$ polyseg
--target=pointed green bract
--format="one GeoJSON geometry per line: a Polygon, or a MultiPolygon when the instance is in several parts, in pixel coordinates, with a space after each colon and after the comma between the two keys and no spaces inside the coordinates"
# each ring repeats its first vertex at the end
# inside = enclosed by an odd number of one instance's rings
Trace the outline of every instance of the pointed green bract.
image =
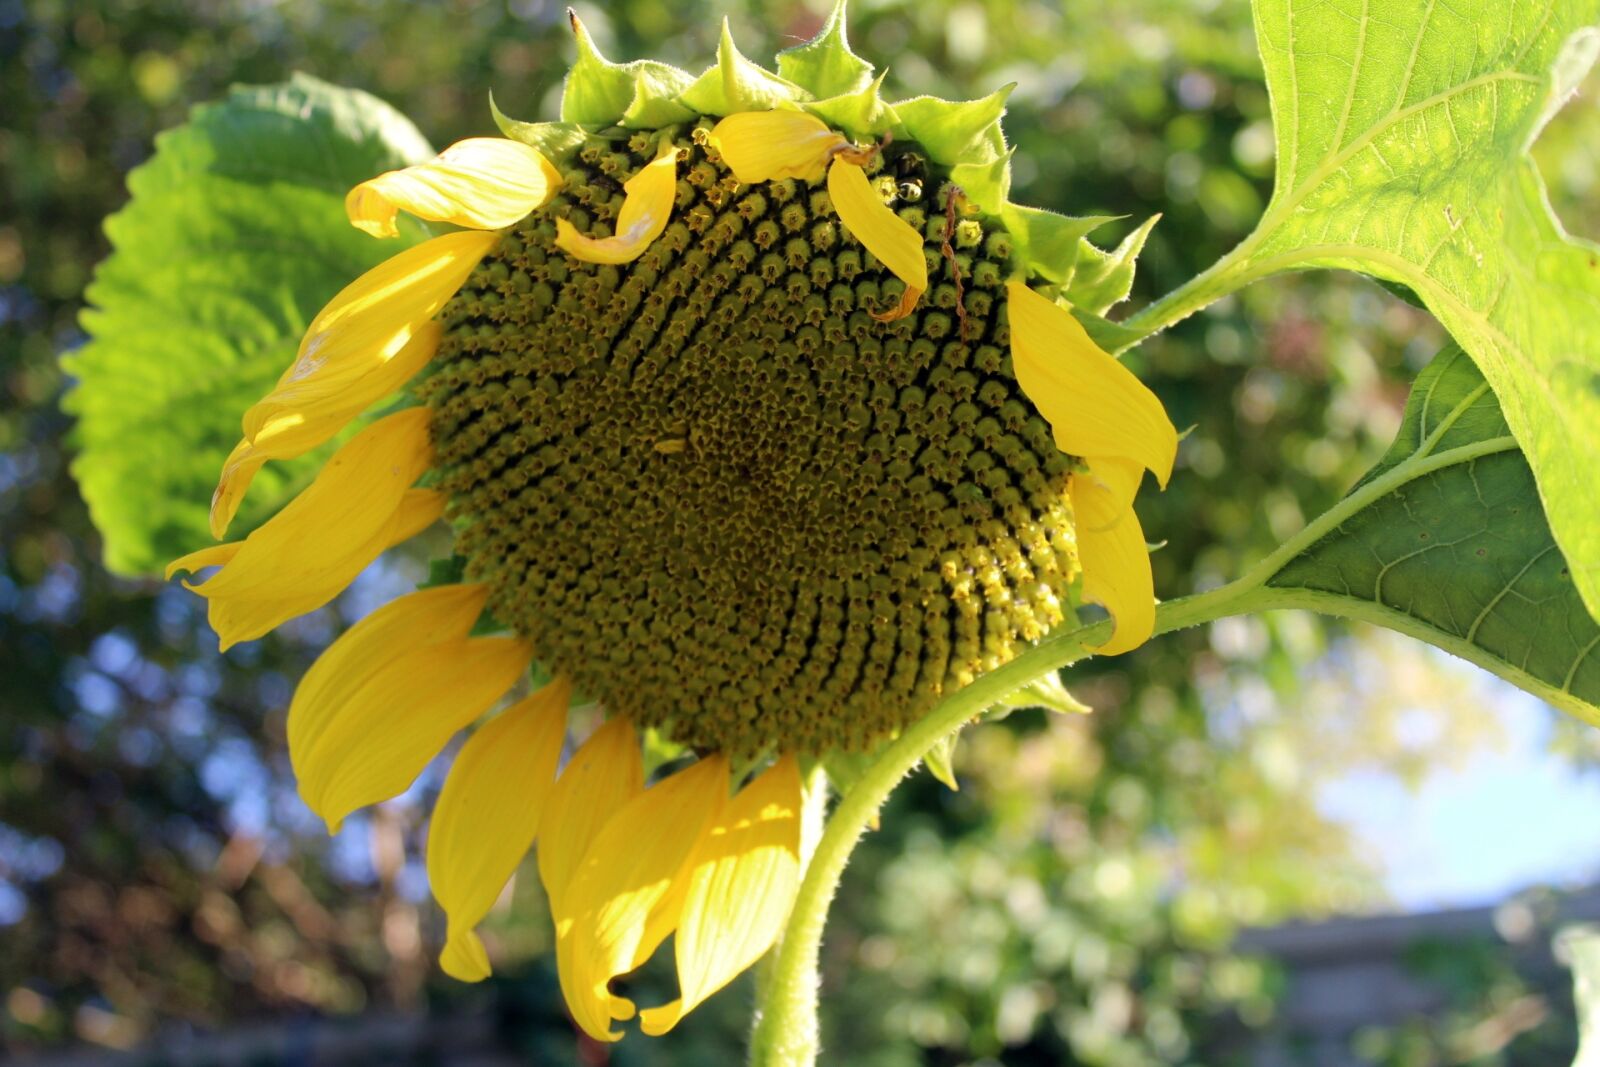
{"type": "Polygon", "coordinates": [[[922,145],[930,159],[948,166],[966,163],[988,163],[1006,151],[1000,124],[1007,99],[1016,86],[1012,83],[983,98],[970,101],[949,101],[930,96],[917,97],[895,103],[894,108],[908,137],[922,145]]]}
{"type": "Polygon", "coordinates": [[[1148,233],[1148,222],[1113,251],[1100,250],[1084,237],[1100,220],[1077,220],[1010,204],[1011,158],[1000,123],[1014,83],[974,101],[949,101],[927,95],[890,103],[881,94],[887,71],[879,72],[848,48],[845,2],[839,0],[814,39],[779,53],[776,74],[747,59],[735,45],[727,19],[722,20],[717,63],[695,79],[677,68],[647,60],[618,65],[602,56],[580,21],[572,18],[578,56],[565,84],[560,123],[521,123],[495,111],[496,120],[505,135],[532,145],[562,164],[589,127],[618,124],[630,128],[651,128],[751,111],[796,107],[812,114],[859,144],[877,142],[892,134],[917,143],[929,160],[946,168],[969,202],[986,215],[1001,217],[1018,239],[1018,263],[1056,286],[1101,333],[1112,332],[1103,312],[1128,295],[1135,259],[1148,233]]]}
{"type": "Polygon", "coordinates": [[[967,198],[985,213],[991,215],[1000,215],[1009,198],[1011,173],[1011,150],[982,163],[959,163],[950,168],[951,180],[960,186],[967,198]]]}
{"type": "Polygon", "coordinates": [[[694,81],[688,73],[665,63],[643,60],[622,64],[612,62],[601,55],[584,25],[574,13],[570,19],[577,46],[577,57],[564,83],[560,112],[562,122],[590,126],[621,124],[640,127],[665,125],[692,117],[691,112],[675,101],[694,81]]]}
{"type": "Polygon", "coordinates": [[[722,26],[717,63],[700,76],[680,97],[681,102],[701,114],[719,117],[749,111],[769,110],[785,105],[795,105],[810,99],[810,94],[799,86],[766,70],[743,56],[733,40],[728,22],[725,17],[722,26]]]}
{"type": "Polygon", "coordinates": [[[633,129],[652,129],[692,120],[695,116],[694,111],[676,99],[693,84],[693,79],[687,72],[662,64],[646,64],[640,63],[633,70],[634,95],[621,117],[620,124],[633,129]]]}
{"type": "Polygon", "coordinates": [[[883,135],[901,123],[893,108],[882,97],[882,86],[887,74],[886,70],[863,88],[857,91],[804,104],[803,108],[858,142],[880,139],[883,135]]]}
{"type": "Polygon", "coordinates": [[[817,98],[848,96],[859,92],[873,82],[873,65],[855,54],[849,48],[846,33],[846,1],[838,0],[818,35],[808,42],[782,51],[777,55],[778,75],[802,87],[817,98]]]}
{"type": "Polygon", "coordinates": [[[1050,281],[1060,283],[1067,281],[1075,271],[1081,255],[1080,243],[1090,233],[1120,216],[1096,216],[1072,217],[1039,208],[1007,203],[1001,213],[1002,220],[1019,245],[1019,254],[1033,272],[1050,281]]]}
{"type": "Polygon", "coordinates": [[[953,791],[959,791],[959,786],[953,767],[953,762],[960,735],[960,730],[944,736],[925,753],[923,759],[925,766],[935,779],[953,791]]]}
{"type": "Polygon", "coordinates": [[[1135,274],[1136,260],[1160,215],[1154,215],[1130,233],[1113,251],[1103,251],[1084,239],[1078,242],[1078,256],[1075,269],[1063,286],[1062,293],[1073,305],[1097,315],[1104,315],[1108,309],[1126,299],[1130,292],[1135,274]]]}
{"type": "Polygon", "coordinates": [[[581,127],[566,122],[527,122],[511,118],[499,109],[491,92],[489,102],[493,119],[504,136],[534,148],[558,166],[563,165],[586,140],[587,135],[581,127]]]}

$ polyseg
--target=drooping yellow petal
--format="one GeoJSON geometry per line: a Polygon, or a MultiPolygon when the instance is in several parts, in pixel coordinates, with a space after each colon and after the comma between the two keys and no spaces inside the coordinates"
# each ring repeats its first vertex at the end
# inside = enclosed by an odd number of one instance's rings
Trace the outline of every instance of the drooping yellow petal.
{"type": "Polygon", "coordinates": [[[724,756],[715,755],[667,778],[624,804],[593,839],[556,912],[558,971],[565,998],[576,1022],[595,1040],[615,1041],[621,1034],[611,1029],[612,1020],[632,1016],[633,1003],[609,992],[609,980],[634,968],[672,932],[687,886],[680,881],[687,862],[727,802],[728,766],[724,756]]]}
{"type": "Polygon", "coordinates": [[[736,113],[720,120],[709,133],[709,140],[740,183],[750,184],[793,177],[810,182],[819,181],[835,152],[850,142],[810,113],[787,110],[736,113]]]}
{"type": "Polygon", "coordinates": [[[297,456],[331,438],[357,414],[399,388],[432,357],[440,336],[437,324],[427,325],[501,236],[492,232],[464,231],[435,238],[390,258],[351,283],[320,311],[305,334],[296,357],[267,396],[248,409],[243,418],[243,439],[228,459],[211,505],[212,535],[222,537],[255,473],[266,460],[297,456]]]}
{"type": "Polygon", "coordinates": [[[928,286],[927,267],[924,257],[922,236],[909,224],[894,213],[873,188],[860,165],[837,158],[828,169],[829,195],[844,227],[907,286],[897,307],[873,316],[881,321],[891,321],[909,315],[928,286]]]}
{"type": "Polygon", "coordinates": [[[630,719],[620,716],[607,721],[580,746],[564,768],[546,804],[539,828],[538,865],[542,882],[554,913],[589,845],[605,823],[625,803],[643,791],[643,766],[639,740],[630,719]]]}
{"type": "Polygon", "coordinates": [[[439,586],[406,595],[376,610],[336,640],[311,667],[297,689],[288,716],[289,749],[303,800],[336,831],[345,816],[355,809],[396,795],[408,786],[455,732],[471,723],[515,682],[532,659],[527,642],[510,637],[467,637],[488,595],[484,586],[439,586]]]}
{"type": "Polygon", "coordinates": [[[194,573],[207,567],[224,565],[233,559],[245,543],[240,541],[210,546],[187,554],[172,561],[165,570],[164,578],[169,581],[176,573],[183,571],[194,573]]]}
{"type": "Polygon", "coordinates": [[[1018,383],[1051,426],[1059,450],[1080,457],[1126,457],[1152,472],[1164,488],[1170,475],[1177,446],[1177,433],[1159,400],[1132,372],[1094,343],[1072,313],[1018,280],[1007,284],[1007,301],[1013,368],[1018,383]]]}
{"type": "Polygon", "coordinates": [[[1140,522],[1130,503],[1143,471],[1133,460],[1098,458],[1089,461],[1090,471],[1071,475],[1069,489],[1073,506],[1085,598],[1104,607],[1114,617],[1113,635],[1098,651],[1100,655],[1117,655],[1142,645],[1154,631],[1155,601],[1149,556],[1140,522]]]}
{"type": "Polygon", "coordinates": [[[786,922],[799,885],[801,778],[795,757],[785,756],[736,795],[701,843],[689,865],[687,893],[674,939],[681,994],[677,1001],[641,1012],[641,1028],[649,1035],[665,1034],[685,1015],[751,965],[769,949],[786,922]]]}
{"type": "Polygon", "coordinates": [[[448,916],[448,937],[440,962],[448,974],[462,981],[479,981],[489,976],[487,957],[474,930],[493,905],[531,846],[552,787],[563,742],[572,685],[561,676],[475,731],[458,754],[434,808],[427,846],[427,869],[432,892],[448,916]]]}
{"type": "Polygon", "coordinates": [[[294,457],[329,439],[365,408],[397,391],[433,358],[443,331],[438,321],[420,324],[407,342],[391,358],[362,366],[353,362],[329,371],[306,388],[279,386],[270,396],[247,411],[245,422],[247,431],[256,420],[253,415],[266,410],[262,405],[277,404],[284,409],[263,425],[263,434],[242,439],[225,461],[211,507],[212,533],[219,538],[224,533],[256,472],[270,459],[294,457]]]}
{"type": "Polygon", "coordinates": [[[351,224],[376,237],[397,237],[396,216],[399,209],[421,218],[475,229],[492,230],[512,225],[543,204],[562,182],[560,173],[544,156],[528,145],[502,138],[471,138],[454,143],[430,161],[385,173],[355,186],[347,195],[345,206],[351,224]]]}
{"type": "Polygon", "coordinates": [[[677,148],[669,143],[663,143],[656,159],[624,183],[625,196],[613,236],[599,239],[580,234],[566,219],[557,219],[556,245],[574,257],[589,262],[608,264],[623,264],[638,258],[664,231],[670,219],[677,192],[676,176],[677,148]]]}
{"type": "Polygon", "coordinates": [[[333,600],[379,553],[440,517],[445,499],[436,492],[408,488],[432,463],[428,408],[413,408],[381,419],[345,444],[322,469],[317,478],[279,513],[240,542],[227,546],[231,557],[225,560],[213,548],[175,560],[167,572],[226,563],[221,572],[191,589],[210,600],[209,615],[224,650],[238,642],[256,639],[288,619],[313,610],[333,600]]]}

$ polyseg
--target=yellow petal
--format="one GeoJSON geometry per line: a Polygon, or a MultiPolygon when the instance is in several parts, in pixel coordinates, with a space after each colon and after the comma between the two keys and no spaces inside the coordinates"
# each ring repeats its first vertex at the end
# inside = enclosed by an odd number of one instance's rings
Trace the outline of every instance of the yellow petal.
{"type": "Polygon", "coordinates": [[[331,438],[362,410],[397,391],[435,355],[443,329],[437,321],[420,324],[413,335],[391,358],[362,365],[352,363],[328,372],[305,387],[281,386],[247,412],[245,423],[248,432],[255,416],[275,403],[283,409],[264,423],[261,435],[241,440],[226,460],[211,506],[212,533],[219,537],[224,533],[256,472],[269,459],[294,457],[331,438]]]}
{"type": "Polygon", "coordinates": [[[288,716],[289,751],[304,802],[328,822],[332,833],[351,811],[402,793],[455,732],[474,721],[520,677],[532,658],[527,642],[509,637],[468,638],[487,596],[482,586],[442,586],[409,594],[378,609],[337,639],[310,668],[296,692],[288,716]]]}
{"type": "Polygon", "coordinates": [[[429,322],[456,292],[500,236],[492,232],[463,231],[435,238],[390,258],[351,283],[319,312],[305,334],[296,357],[270,393],[244,413],[242,442],[229,458],[212,504],[211,525],[214,536],[222,537],[254,473],[267,460],[297,456],[331,438],[357,414],[399,388],[433,356],[440,330],[429,322]]]}
{"type": "MultiPolygon", "coordinates": [[[[225,649],[238,642],[256,639],[286,620],[319,608],[337,596],[380,552],[439,517],[445,500],[439,493],[408,488],[428,469],[433,457],[428,430],[429,408],[413,408],[381,419],[347,442],[322,469],[315,480],[279,513],[233,547],[233,557],[219,573],[202,584],[188,586],[210,600],[210,619],[225,649]]],[[[217,561],[192,554],[172,566],[189,569],[217,561]]]]}
{"type": "Polygon", "coordinates": [[[833,205],[846,229],[907,286],[898,306],[885,313],[872,313],[881,321],[892,321],[909,314],[929,285],[921,235],[892,211],[874,189],[859,165],[837,158],[828,170],[828,189],[833,205]]]}
{"type": "Polygon", "coordinates": [[[424,219],[489,231],[512,225],[543,204],[563,180],[554,166],[531,146],[501,138],[470,138],[453,144],[430,161],[386,173],[355,186],[346,197],[346,210],[352,224],[377,238],[398,236],[394,220],[399,209],[424,219]]]}
{"type": "Polygon", "coordinates": [[[629,718],[620,716],[607,721],[578,748],[562,772],[548,800],[539,827],[538,865],[542,882],[554,913],[588,847],[605,822],[626,802],[643,791],[643,768],[639,740],[629,718]]]}
{"type": "Polygon", "coordinates": [[[837,150],[848,145],[849,141],[811,114],[788,109],[734,114],[720,120],[709,134],[709,140],[741,183],[749,184],[792,177],[811,182],[820,180],[830,159],[837,150]]]}
{"type": "Polygon", "coordinates": [[[1171,473],[1178,437],[1159,400],[1132,372],[1094,343],[1071,312],[1017,280],[1006,286],[1013,369],[1018,383],[1051,426],[1059,450],[1080,457],[1126,457],[1154,473],[1164,488],[1171,473]]]}
{"type": "Polygon", "coordinates": [[[463,981],[478,981],[488,976],[487,958],[473,930],[489,911],[530,848],[553,785],[564,738],[571,684],[566,678],[559,678],[508,709],[473,734],[458,753],[434,809],[427,845],[427,869],[432,892],[448,916],[449,934],[440,962],[448,973],[463,981]]]}
{"type": "Polygon", "coordinates": [[[389,526],[386,547],[391,547],[415,536],[442,517],[446,500],[445,495],[437,490],[425,489],[411,489],[404,494],[389,526]]]}
{"type": "Polygon", "coordinates": [[[565,219],[557,219],[556,245],[580,260],[606,264],[622,264],[636,259],[661,235],[670,219],[677,192],[676,175],[677,149],[669,143],[663,143],[656,159],[644,167],[624,184],[625,198],[616,224],[614,236],[599,239],[582,235],[565,219]]]}
{"type": "Polygon", "coordinates": [[[1088,474],[1073,473],[1069,486],[1073,507],[1085,598],[1106,608],[1114,618],[1113,636],[1098,649],[1100,655],[1117,655],[1144,644],[1154,630],[1155,601],[1149,557],[1141,525],[1129,502],[1143,470],[1130,460],[1098,458],[1091,461],[1088,474]]]}
{"type": "Polygon", "coordinates": [[[609,980],[632,969],[670,934],[676,922],[674,903],[682,904],[684,885],[679,883],[687,862],[727,802],[728,766],[725,757],[717,754],[669,777],[624,804],[593,839],[556,912],[558,970],[565,998],[577,1024],[596,1040],[612,1042],[621,1036],[610,1028],[613,1018],[628,1018],[634,1010],[631,1002],[609,992],[609,980]]]}
{"type": "Polygon", "coordinates": [[[180,571],[195,573],[204,568],[224,565],[234,558],[243,545],[242,541],[221,544],[200,549],[174,560],[167,566],[164,577],[169,580],[180,571]]]}
{"type": "Polygon", "coordinates": [[[451,928],[440,959],[442,969],[451,976],[461,981],[476,982],[486,978],[493,972],[484,945],[474,930],[469,929],[461,931],[451,928]]]}
{"type": "Polygon", "coordinates": [[[759,959],[770,948],[786,922],[799,885],[801,780],[795,757],[787,755],[737,794],[700,844],[690,862],[687,894],[674,938],[681,996],[676,1002],[641,1012],[641,1028],[649,1035],[665,1034],[686,1014],[759,959]]]}

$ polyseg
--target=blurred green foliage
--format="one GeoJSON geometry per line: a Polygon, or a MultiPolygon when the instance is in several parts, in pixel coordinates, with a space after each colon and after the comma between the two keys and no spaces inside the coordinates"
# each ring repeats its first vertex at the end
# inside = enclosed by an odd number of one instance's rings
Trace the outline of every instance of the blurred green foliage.
{"type": "MultiPolygon", "coordinates": [[[[524,878],[489,933],[504,976],[478,989],[442,984],[430,964],[440,931],[417,858],[435,775],[329,842],[293,796],[281,721],[293,680],[337,628],[420,577],[409,556],[371,571],[335,606],[222,658],[195,599],[180,589],[111,579],[66,466],[72,452],[58,356],[80,344],[81,291],[106,248],[99,221],[125,201],[124,175],[151,152],[153,135],[236,82],[278,82],[297,69],[377,93],[409,115],[435,144],[491,131],[486,92],[519,117],[551,116],[570,48],[561,5],[545,0],[403,4],[373,0],[0,0],[0,870],[0,1049],[11,1052],[76,1041],[125,1046],[163,1027],[373,1009],[494,1012],[510,1043],[549,1064],[605,1062],[575,1039],[556,1005],[538,886],[524,878]]],[[[1357,767],[1413,778],[1495,734],[1485,693],[1410,645],[1286,614],[1177,634],[1068,680],[1092,717],[1022,713],[967,733],[955,757],[960,793],[920,776],[901,791],[850,870],[825,949],[825,1025],[852,1065],[1216,1063],[1222,1036],[1270,1022],[1277,980],[1271,968],[1229,952],[1237,927],[1356,908],[1379,898],[1375,875],[1316,807],[1317,786],[1357,767]],[[1432,715],[1425,744],[1401,720],[1432,715]]],[[[1017,199],[1076,214],[1162,215],[1141,261],[1135,305],[1179,283],[1228,250],[1254,223],[1272,179],[1270,116],[1244,0],[1146,0],[1062,7],[1025,0],[873,0],[851,12],[854,47],[889,70],[896,94],[976,95],[1011,80],[1017,199]]],[[[1175,596],[1225,581],[1339,496],[1393,438],[1409,379],[1443,342],[1428,317],[1365,281],[1321,274],[1280,279],[1224,301],[1128,357],[1189,434],[1170,491],[1139,500],[1162,595],[1175,596]]],[[[612,58],[657,57],[695,70],[710,60],[724,12],[748,55],[763,56],[812,33],[822,14],[798,2],[623,1],[581,11],[612,58]]],[[[1576,232],[1600,232],[1600,122],[1592,108],[1560,116],[1538,149],[1558,209],[1576,232]]],[[[1372,1063],[1457,1063],[1451,1042],[1519,996],[1513,971],[1449,965],[1473,979],[1458,1017],[1408,1034],[1364,1034],[1372,1063]]],[[[751,999],[738,985],[699,1011],[671,1042],[627,1041],[610,1055],[614,1064],[735,1062],[751,999]]],[[[1556,1018],[1517,1032],[1482,1063],[1519,1063],[1568,1033],[1556,1018]]]]}

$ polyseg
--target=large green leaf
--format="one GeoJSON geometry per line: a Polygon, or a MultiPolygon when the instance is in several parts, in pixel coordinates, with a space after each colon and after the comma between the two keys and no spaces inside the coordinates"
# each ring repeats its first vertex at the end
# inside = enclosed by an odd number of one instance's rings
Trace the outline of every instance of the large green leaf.
{"type": "Polygon", "coordinates": [[[1542,512],[1531,471],[1484,376],[1458,347],[1443,352],[1416,380],[1398,438],[1387,454],[1338,506],[1256,573],[1266,584],[1254,597],[1254,607],[1299,607],[1376,622],[1420,638],[1477,663],[1579,717],[1600,725],[1600,626],[1590,617],[1542,512]]]}
{"type": "Polygon", "coordinates": [[[1528,148],[1546,122],[1573,91],[1600,51],[1600,0],[1256,0],[1256,27],[1274,109],[1279,161],[1274,196],[1259,226],[1231,267],[1245,278],[1312,266],[1350,268],[1409,286],[1473,357],[1498,396],[1511,432],[1527,455],[1547,513],[1591,612],[1600,616],[1600,495],[1593,491],[1595,461],[1600,458],[1600,248],[1569,238],[1552,215],[1528,148]]]}
{"type": "Polygon", "coordinates": [[[1568,237],[1552,214],[1528,150],[1547,121],[1572,93],[1600,51],[1600,0],[1255,0],[1256,29],[1274,112],[1278,165],[1273,197],[1254,233],[1205,273],[1127,320],[1125,335],[1143,337],[1260,277],[1314,266],[1363,271],[1422,301],[1478,363],[1500,400],[1511,432],[1529,459],[1546,512],[1591,614],[1600,615],[1600,495],[1590,491],[1591,471],[1600,452],[1600,247],[1568,237]]]}
{"type": "MultiPolygon", "coordinates": [[[[432,149],[405,117],[370,95],[299,76],[284,85],[235,88],[222,102],[196,107],[186,125],[160,135],[154,157],[129,175],[130,203],[105,224],[114,253],[97,269],[82,322],[91,340],[66,362],[77,382],[64,404],[78,419],[75,473],[104,541],[107,567],[122,573],[149,573],[174,556],[210,542],[205,515],[222,460],[239,436],[241,416],[290,363],[303,330],[324,303],[357,275],[424,235],[420,227],[402,222],[402,239],[379,241],[348,226],[342,200],[349,187],[377,173],[427,157],[432,149]]],[[[307,479],[310,459],[299,463],[271,464],[256,481],[237,530],[246,530],[307,479]]]]}

